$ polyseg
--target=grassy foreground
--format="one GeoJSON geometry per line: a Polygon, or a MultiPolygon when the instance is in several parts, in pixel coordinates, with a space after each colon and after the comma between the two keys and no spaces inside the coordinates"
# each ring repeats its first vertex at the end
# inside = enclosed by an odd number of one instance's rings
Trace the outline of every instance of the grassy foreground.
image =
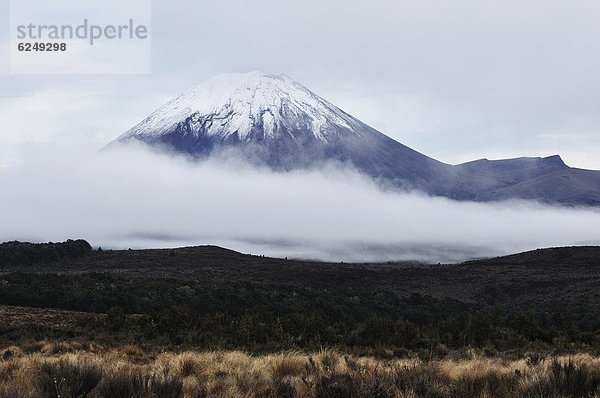
{"type": "Polygon", "coordinates": [[[291,352],[257,356],[252,356],[240,351],[163,353],[149,356],[136,347],[103,350],[93,346],[81,347],[41,343],[35,352],[27,352],[19,347],[7,347],[0,352],[0,397],[246,397],[596,397],[600,396],[600,358],[585,354],[543,358],[534,356],[519,360],[487,359],[472,355],[462,359],[447,359],[428,361],[413,359],[382,360],[369,357],[347,356],[335,351],[325,350],[310,355],[291,352]]]}
{"type": "Polygon", "coordinates": [[[211,246],[161,250],[94,251],[86,241],[68,241],[63,243],[33,244],[14,242],[0,244],[0,398],[131,397],[380,397],[600,397],[600,247],[579,247],[548,249],[454,265],[403,263],[369,264],[320,263],[253,256],[211,246]]]}

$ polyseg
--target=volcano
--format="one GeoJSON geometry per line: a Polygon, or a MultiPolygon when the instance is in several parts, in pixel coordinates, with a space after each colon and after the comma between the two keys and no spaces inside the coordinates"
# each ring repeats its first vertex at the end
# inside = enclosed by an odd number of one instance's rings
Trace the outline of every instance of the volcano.
{"type": "Polygon", "coordinates": [[[457,165],[446,164],[413,150],[369,126],[330,103],[288,76],[253,72],[240,74],[225,74],[214,77],[169,101],[113,142],[110,146],[138,142],[167,151],[201,159],[218,153],[238,156],[255,165],[281,171],[316,168],[331,162],[346,164],[384,184],[405,190],[418,190],[430,195],[446,197],[455,200],[488,201],[519,199],[574,206],[600,206],[600,172],[568,167],[558,155],[544,158],[521,158],[492,161],[484,159],[457,165]]]}

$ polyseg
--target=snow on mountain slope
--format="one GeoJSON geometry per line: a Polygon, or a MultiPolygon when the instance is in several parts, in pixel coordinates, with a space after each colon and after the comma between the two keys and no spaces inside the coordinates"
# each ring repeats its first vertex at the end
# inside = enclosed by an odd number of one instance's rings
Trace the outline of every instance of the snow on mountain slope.
{"type": "Polygon", "coordinates": [[[396,184],[407,188],[426,189],[425,185],[435,180],[441,169],[451,167],[415,151],[391,139],[341,110],[285,75],[277,75],[252,72],[241,74],[225,74],[214,77],[170,101],[116,140],[116,144],[136,141],[197,157],[206,156],[218,151],[235,149],[236,154],[255,164],[265,165],[277,170],[287,170],[317,166],[324,161],[335,161],[351,164],[359,170],[371,176],[394,180],[396,184]]]}
{"type": "Polygon", "coordinates": [[[355,120],[334,106],[285,75],[276,75],[253,72],[241,74],[225,74],[216,76],[171,100],[125,134],[121,139],[135,138],[145,141],[168,133],[177,127],[179,123],[190,118],[190,131],[197,136],[202,134],[223,139],[235,135],[242,141],[250,140],[257,125],[261,126],[265,137],[273,137],[286,131],[302,128],[311,133],[318,140],[327,142],[329,136],[340,131],[355,132],[355,120]]]}

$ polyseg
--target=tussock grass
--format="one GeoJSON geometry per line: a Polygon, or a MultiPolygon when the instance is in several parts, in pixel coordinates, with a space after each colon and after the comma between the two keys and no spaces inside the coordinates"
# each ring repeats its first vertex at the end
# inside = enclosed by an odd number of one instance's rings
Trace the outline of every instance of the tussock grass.
{"type": "Polygon", "coordinates": [[[528,397],[552,398],[567,397],[600,397],[600,358],[584,354],[570,356],[525,358],[513,360],[472,356],[464,359],[446,359],[425,361],[418,359],[395,359],[385,360],[368,357],[349,356],[334,350],[324,350],[311,354],[288,352],[254,356],[238,351],[163,353],[153,356],[131,346],[99,352],[92,352],[62,345],[51,347],[52,343],[44,343],[38,352],[26,352],[17,347],[7,347],[0,352],[0,372],[0,398],[95,397],[169,397],[369,397],[528,397]]]}

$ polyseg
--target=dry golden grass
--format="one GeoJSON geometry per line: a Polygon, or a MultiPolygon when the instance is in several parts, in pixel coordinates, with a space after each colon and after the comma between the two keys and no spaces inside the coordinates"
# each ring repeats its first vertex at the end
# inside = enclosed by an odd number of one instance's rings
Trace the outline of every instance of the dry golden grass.
{"type": "Polygon", "coordinates": [[[557,397],[600,397],[600,358],[584,354],[570,356],[516,360],[490,359],[474,356],[466,359],[425,361],[410,359],[381,360],[373,358],[347,356],[333,350],[325,350],[309,355],[297,352],[289,352],[258,356],[252,356],[240,351],[164,353],[153,356],[133,346],[116,349],[102,349],[45,342],[37,346],[38,352],[28,352],[19,347],[7,347],[0,350],[0,398],[39,397],[254,397],[557,397]]]}

